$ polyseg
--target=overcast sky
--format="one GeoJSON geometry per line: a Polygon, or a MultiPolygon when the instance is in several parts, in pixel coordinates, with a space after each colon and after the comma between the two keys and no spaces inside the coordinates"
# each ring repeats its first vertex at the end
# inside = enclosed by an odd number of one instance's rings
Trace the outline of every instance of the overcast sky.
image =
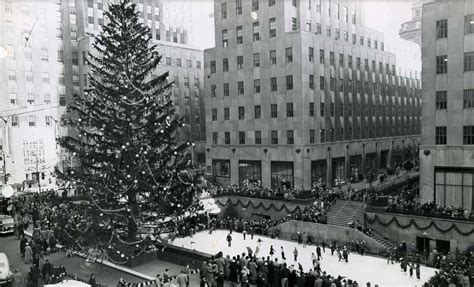
{"type": "MultiPolygon", "coordinates": [[[[365,25],[371,28],[384,32],[386,39],[398,38],[398,31],[402,23],[411,19],[411,6],[414,0],[371,1],[373,0],[365,0],[364,10],[366,18],[365,25]]],[[[204,49],[214,46],[214,25],[213,20],[210,16],[213,12],[213,0],[193,0],[193,21],[194,25],[193,34],[193,45],[204,49]]]]}

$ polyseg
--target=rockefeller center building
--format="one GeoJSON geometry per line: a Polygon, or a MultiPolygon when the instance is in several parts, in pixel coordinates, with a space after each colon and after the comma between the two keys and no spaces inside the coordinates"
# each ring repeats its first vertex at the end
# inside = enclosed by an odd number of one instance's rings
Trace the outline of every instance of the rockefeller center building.
{"type": "Polygon", "coordinates": [[[419,79],[399,75],[396,55],[386,51],[382,33],[363,26],[361,1],[295,0],[216,0],[214,6],[216,47],[205,50],[206,166],[208,175],[218,184],[241,184],[244,180],[259,181],[265,186],[275,188],[284,186],[310,188],[312,182],[319,180],[331,186],[342,182],[361,180],[370,172],[393,167],[411,159],[417,160],[420,129],[421,103],[421,85],[419,79]]]}
{"type": "Polygon", "coordinates": [[[437,1],[423,5],[422,33],[423,65],[422,81],[423,85],[423,103],[420,163],[420,195],[422,202],[435,201],[437,205],[460,207],[470,210],[474,209],[474,197],[473,193],[474,185],[474,2],[469,0],[462,1],[437,1]]]}

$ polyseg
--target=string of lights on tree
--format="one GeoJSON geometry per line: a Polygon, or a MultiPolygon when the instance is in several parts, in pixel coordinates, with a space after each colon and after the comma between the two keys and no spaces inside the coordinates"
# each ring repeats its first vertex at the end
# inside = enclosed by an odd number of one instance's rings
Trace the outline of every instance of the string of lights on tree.
{"type": "Polygon", "coordinates": [[[77,163],[68,170],[57,171],[59,176],[78,192],[88,195],[88,202],[65,205],[58,212],[56,226],[68,248],[97,257],[105,257],[115,263],[124,263],[142,253],[155,251],[157,242],[160,246],[166,246],[173,238],[176,228],[187,215],[197,213],[201,208],[197,187],[193,183],[193,178],[189,171],[191,164],[188,152],[194,142],[178,143],[176,139],[176,131],[185,124],[174,112],[174,105],[169,94],[172,84],[168,80],[168,72],[158,76],[152,76],[161,58],[157,51],[157,46],[151,43],[151,33],[149,28],[139,23],[136,5],[130,0],[119,0],[110,5],[104,16],[109,20],[93,44],[96,54],[89,53],[88,61],[91,67],[89,87],[82,96],[74,96],[74,103],[68,106],[68,124],[74,132],[59,141],[77,163]]]}

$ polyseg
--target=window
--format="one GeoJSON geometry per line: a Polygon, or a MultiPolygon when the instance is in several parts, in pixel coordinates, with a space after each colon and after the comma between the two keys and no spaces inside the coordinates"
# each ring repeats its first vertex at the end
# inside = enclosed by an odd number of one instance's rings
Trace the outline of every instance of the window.
{"type": "Polygon", "coordinates": [[[340,39],[340,30],[336,28],[335,33],[335,39],[338,40],[340,39]]]}
{"type": "Polygon", "coordinates": [[[294,131],[292,130],[287,130],[287,144],[292,145],[294,144],[294,131]]]}
{"type": "Polygon", "coordinates": [[[378,49],[378,41],[376,40],[374,40],[374,49],[378,49]]]}
{"type": "Polygon", "coordinates": [[[28,104],[34,104],[35,100],[35,95],[31,93],[30,92],[27,96],[27,100],[28,104]]]}
{"type": "Polygon", "coordinates": [[[326,26],[326,33],[328,37],[331,37],[331,26],[327,25],[329,26],[326,26]]]}
{"type": "Polygon", "coordinates": [[[212,135],[212,140],[213,144],[217,145],[218,143],[218,134],[217,132],[213,132],[212,135]]]}
{"type": "Polygon", "coordinates": [[[181,67],[182,66],[182,62],[180,58],[177,58],[177,67],[181,67]]]}
{"type": "Polygon", "coordinates": [[[197,69],[201,69],[201,61],[196,61],[196,67],[197,69]]]}
{"type": "Polygon", "coordinates": [[[260,79],[254,79],[254,93],[260,93],[261,88],[260,83],[260,79]]]}
{"type": "Polygon", "coordinates": [[[11,81],[16,81],[16,71],[14,70],[9,70],[8,73],[8,80],[11,81]]]}
{"type": "Polygon", "coordinates": [[[367,45],[370,49],[371,47],[371,38],[368,38],[367,41],[367,45]]]}
{"type": "Polygon", "coordinates": [[[42,79],[43,83],[48,84],[50,83],[50,76],[49,72],[43,72],[42,75],[42,79]]]}
{"type": "MultiPolygon", "coordinates": [[[[215,159],[217,160],[213,160],[212,165],[213,163],[213,174],[218,177],[230,177],[230,160],[219,160],[215,159]]],[[[228,132],[226,132],[226,134],[229,133],[229,145],[230,143],[230,133],[228,132]]]]}
{"type": "Polygon", "coordinates": [[[309,61],[312,62],[314,61],[314,49],[313,47],[309,47],[309,61]]]}
{"type": "Polygon", "coordinates": [[[314,102],[310,102],[309,105],[309,115],[310,117],[314,117],[315,115],[315,107],[314,102]]]}
{"type": "Polygon", "coordinates": [[[436,131],[435,140],[436,145],[446,145],[447,141],[447,127],[443,126],[441,127],[436,127],[436,131]]]}
{"type": "Polygon", "coordinates": [[[224,135],[224,140],[225,144],[230,144],[230,132],[225,132],[224,135]]]}
{"type": "Polygon", "coordinates": [[[356,34],[352,34],[352,44],[355,45],[356,43],[356,34]]]}
{"type": "Polygon", "coordinates": [[[28,116],[28,119],[29,127],[35,127],[36,125],[36,117],[35,115],[32,115],[28,116]]]}
{"type": "Polygon", "coordinates": [[[323,117],[325,116],[325,104],[326,103],[322,102],[320,104],[320,116],[323,117]]]}
{"type": "Polygon", "coordinates": [[[93,8],[93,0],[87,0],[88,6],[89,8],[93,8]]]}
{"type": "Polygon", "coordinates": [[[286,89],[288,90],[292,90],[293,88],[293,76],[291,75],[287,75],[286,78],[286,89]]]}
{"type": "Polygon", "coordinates": [[[360,36],[360,45],[362,45],[363,47],[364,43],[364,36],[360,36]]]}
{"type": "Polygon", "coordinates": [[[254,112],[255,116],[254,114],[255,119],[260,119],[261,117],[261,106],[259,105],[255,105],[254,108],[254,112]]]}
{"type": "Polygon", "coordinates": [[[468,89],[463,91],[463,105],[464,109],[473,109],[474,107],[474,89],[468,89]]]}
{"type": "Polygon", "coordinates": [[[343,33],[344,40],[347,41],[348,41],[348,33],[349,32],[345,31],[343,33]]]}
{"type": "Polygon", "coordinates": [[[315,142],[315,131],[314,129],[310,129],[309,139],[309,143],[312,144],[316,143],[315,142]]]}
{"type": "Polygon", "coordinates": [[[259,10],[259,0],[252,0],[252,11],[256,11],[259,10]]]}
{"type": "Polygon", "coordinates": [[[189,88],[189,77],[186,76],[184,79],[184,86],[185,88],[189,88]]]}
{"type": "Polygon", "coordinates": [[[278,131],[276,130],[272,130],[271,133],[271,140],[272,142],[270,143],[274,144],[278,144],[278,131]]]}
{"type": "Polygon", "coordinates": [[[324,64],[324,50],[322,49],[321,48],[319,53],[320,63],[323,64],[324,64]]]}
{"type": "Polygon", "coordinates": [[[222,46],[224,47],[228,47],[228,33],[227,29],[223,29],[225,30],[222,30],[222,46]]]}
{"type": "MultiPolygon", "coordinates": [[[[447,55],[442,55],[444,56],[437,56],[436,59],[436,74],[446,74],[447,72],[447,55]]],[[[464,64],[464,65],[466,69],[466,60],[464,64]]]]}
{"type": "Polygon", "coordinates": [[[276,37],[276,18],[270,18],[269,21],[269,32],[270,38],[276,37]]]}
{"type": "Polygon", "coordinates": [[[243,81],[239,81],[238,84],[238,93],[239,95],[243,95],[244,93],[244,83],[243,81]]]}
{"type": "Polygon", "coordinates": [[[259,41],[260,39],[260,29],[259,22],[253,22],[253,41],[259,41]]]}
{"type": "Polygon", "coordinates": [[[221,15],[222,19],[226,19],[227,17],[227,3],[225,2],[223,3],[221,3],[221,15]]]}
{"type": "Polygon", "coordinates": [[[286,58],[286,62],[289,63],[293,61],[292,50],[292,48],[290,47],[288,48],[286,48],[285,52],[286,58]]]}
{"type": "Polygon", "coordinates": [[[224,120],[229,120],[230,118],[230,109],[229,107],[225,107],[224,110],[224,120]]]}
{"type": "Polygon", "coordinates": [[[17,95],[16,93],[10,93],[9,98],[10,100],[10,104],[15,105],[17,105],[18,104],[17,95]]]}
{"type": "Polygon", "coordinates": [[[437,39],[447,38],[448,36],[448,23],[446,19],[442,20],[436,21],[436,27],[437,39]]]}
{"type": "Polygon", "coordinates": [[[325,80],[324,76],[320,76],[320,90],[324,90],[323,91],[325,90],[325,80]]]}
{"type": "Polygon", "coordinates": [[[51,124],[51,116],[47,115],[45,117],[45,126],[51,126],[52,122],[51,124]]]}
{"type": "Polygon", "coordinates": [[[261,132],[262,131],[255,131],[255,144],[260,144],[262,143],[261,132]]]}
{"type": "Polygon", "coordinates": [[[361,61],[360,57],[356,57],[356,69],[359,69],[360,70],[361,65],[361,61]]]}
{"type": "Polygon", "coordinates": [[[254,53],[253,56],[253,66],[256,67],[260,67],[260,53],[254,53]]]}
{"type": "Polygon", "coordinates": [[[287,103],[286,108],[287,106],[287,117],[292,117],[294,116],[293,103],[287,103]]]}
{"type": "Polygon", "coordinates": [[[314,89],[314,75],[309,75],[309,87],[310,89],[314,89]]]}
{"type": "Polygon", "coordinates": [[[245,144],[245,137],[246,139],[245,131],[239,131],[239,144],[245,144]]]}
{"type": "Polygon", "coordinates": [[[212,121],[217,121],[217,110],[218,109],[214,108],[211,110],[212,114],[212,121]]]}
{"type": "Polygon", "coordinates": [[[216,85],[211,85],[211,97],[216,97],[216,89],[217,89],[216,85]]]}
{"type": "Polygon", "coordinates": [[[334,52],[331,51],[330,54],[330,65],[334,66],[335,64],[335,57],[334,52]]]}
{"type": "Polygon", "coordinates": [[[322,28],[320,23],[316,23],[316,34],[322,34],[322,28]]]}
{"type": "Polygon", "coordinates": [[[272,65],[276,65],[277,61],[276,50],[270,50],[270,62],[272,65]]]}
{"type": "Polygon", "coordinates": [[[59,105],[62,106],[66,106],[66,96],[64,94],[60,94],[59,97],[59,105]]]}
{"type": "Polygon", "coordinates": [[[474,126],[463,126],[463,144],[466,145],[473,145],[474,143],[474,126]]]}
{"type": "Polygon", "coordinates": [[[229,83],[224,83],[223,86],[223,95],[225,96],[229,96],[230,94],[229,83]]]}
{"type": "Polygon", "coordinates": [[[242,13],[242,0],[236,0],[236,15],[241,15],[242,13]]]}
{"type": "Polygon", "coordinates": [[[46,49],[41,49],[41,57],[42,61],[48,61],[48,50],[46,49]]]}
{"type": "Polygon", "coordinates": [[[237,70],[239,70],[243,69],[243,56],[237,56],[237,70]]]}
{"type": "Polygon", "coordinates": [[[312,30],[312,28],[311,21],[306,21],[305,23],[306,31],[311,32],[312,30]]]}
{"type": "Polygon", "coordinates": [[[12,127],[18,126],[19,125],[19,121],[18,116],[11,116],[11,123],[12,127]]]}
{"type": "Polygon", "coordinates": [[[297,25],[298,27],[297,22],[297,18],[293,17],[292,18],[292,31],[296,31],[297,29],[297,25]]]}
{"type": "Polygon", "coordinates": [[[271,87],[271,91],[277,91],[277,78],[275,77],[271,77],[270,79],[271,87]]]}
{"type": "Polygon", "coordinates": [[[292,5],[293,7],[297,7],[297,0],[292,0],[292,5]]]}
{"type": "Polygon", "coordinates": [[[277,104],[271,104],[271,118],[277,118],[278,116],[277,104]]]}
{"type": "Polygon", "coordinates": [[[243,120],[245,117],[245,111],[243,106],[239,106],[238,109],[238,118],[239,120],[243,120]]]}
{"type": "Polygon", "coordinates": [[[192,64],[191,60],[186,60],[186,64],[188,68],[192,68],[192,64]]]}
{"type": "Polygon", "coordinates": [[[474,33],[474,14],[470,15],[465,16],[465,21],[464,25],[465,31],[465,35],[474,33]]]}
{"type": "Polygon", "coordinates": [[[447,109],[447,91],[437,91],[436,94],[436,110],[443,110],[447,109]]]}
{"type": "MultiPolygon", "coordinates": [[[[215,61],[211,61],[210,64],[211,73],[216,73],[216,63],[215,61]]],[[[167,57],[167,65],[170,65],[171,65],[171,58],[167,57]],[[169,60],[169,64],[168,63],[168,58],[169,60]]]]}
{"type": "Polygon", "coordinates": [[[474,52],[466,52],[468,53],[464,53],[464,72],[470,71],[474,71],[474,52]]]}
{"type": "Polygon", "coordinates": [[[226,58],[224,59],[223,60],[223,72],[228,72],[229,68],[229,63],[227,58],[226,58]]]}
{"type": "Polygon", "coordinates": [[[276,0],[269,0],[268,3],[269,7],[271,7],[275,5],[276,0]]]}
{"type": "Polygon", "coordinates": [[[242,26],[237,26],[236,31],[236,40],[237,44],[242,44],[243,42],[243,30],[242,26]]]}

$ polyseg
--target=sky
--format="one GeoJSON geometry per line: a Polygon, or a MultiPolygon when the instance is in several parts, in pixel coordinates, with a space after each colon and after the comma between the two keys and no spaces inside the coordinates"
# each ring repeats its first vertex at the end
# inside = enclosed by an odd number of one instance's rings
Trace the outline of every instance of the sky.
{"type": "MultiPolygon", "coordinates": [[[[398,39],[398,31],[402,23],[411,19],[411,6],[414,0],[394,0],[390,1],[364,0],[364,11],[366,19],[365,24],[369,27],[384,32],[386,39],[398,39]]],[[[213,20],[210,16],[213,12],[213,0],[193,0],[192,8],[193,10],[193,45],[203,49],[213,47],[214,45],[214,25],[213,20]]]]}

